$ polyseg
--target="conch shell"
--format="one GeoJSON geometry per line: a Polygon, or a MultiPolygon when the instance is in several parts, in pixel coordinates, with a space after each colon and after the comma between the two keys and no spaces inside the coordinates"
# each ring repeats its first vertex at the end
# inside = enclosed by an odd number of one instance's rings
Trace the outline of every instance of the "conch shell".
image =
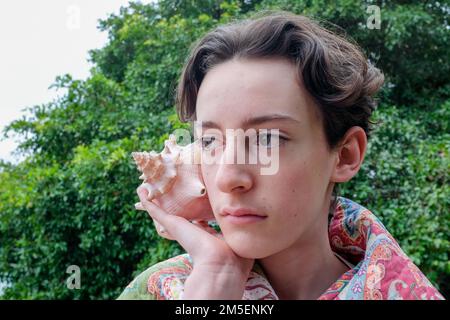
{"type": "MultiPolygon", "coordinates": [[[[148,191],[148,200],[155,202],[161,208],[168,213],[184,217],[189,220],[205,221],[214,220],[214,216],[200,170],[200,148],[195,142],[185,146],[179,146],[176,142],[176,137],[171,134],[165,142],[165,146],[161,153],[152,152],[132,152],[132,155],[140,172],[142,172],[140,179],[144,180],[142,184],[148,191]]],[[[136,209],[143,209],[141,202],[135,204],[136,209]]]]}

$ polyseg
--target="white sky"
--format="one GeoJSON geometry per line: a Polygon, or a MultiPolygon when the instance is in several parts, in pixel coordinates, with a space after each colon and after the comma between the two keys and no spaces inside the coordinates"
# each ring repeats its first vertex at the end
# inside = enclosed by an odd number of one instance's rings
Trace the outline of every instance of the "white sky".
{"type": "MultiPolygon", "coordinates": [[[[102,33],[97,29],[98,20],[105,18],[111,13],[118,13],[121,6],[127,6],[128,0],[11,0],[0,2],[0,135],[6,125],[12,121],[21,117],[23,108],[29,107],[51,101],[57,94],[54,89],[48,89],[58,75],[69,73],[76,79],[85,79],[89,73],[90,65],[87,61],[88,55],[88,50],[102,47],[106,44],[107,38],[106,32],[102,33]]],[[[0,141],[0,158],[15,162],[19,160],[9,153],[17,147],[13,139],[0,141]]],[[[148,0],[140,2],[146,3],[153,2],[148,0]]]]}

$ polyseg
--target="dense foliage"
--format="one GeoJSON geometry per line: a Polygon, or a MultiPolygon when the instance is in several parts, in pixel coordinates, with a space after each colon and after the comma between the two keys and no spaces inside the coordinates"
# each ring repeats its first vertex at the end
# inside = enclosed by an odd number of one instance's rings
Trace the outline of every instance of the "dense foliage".
{"type": "Polygon", "coordinates": [[[328,0],[192,1],[161,0],[158,4],[131,3],[100,23],[100,28],[109,35],[108,45],[90,53],[95,66],[87,80],[75,80],[69,74],[58,77],[53,86],[64,93],[60,98],[48,104],[31,107],[27,115],[8,126],[4,135],[22,137],[18,152],[28,155],[20,164],[0,163],[0,280],[8,284],[2,298],[93,299],[115,298],[132,278],[148,266],[183,251],[176,243],[159,238],[146,214],[134,209],[138,176],[130,155],[131,150],[160,149],[168,133],[179,127],[187,127],[176,119],[174,107],[174,90],[184,61],[193,42],[216,25],[266,9],[283,9],[312,16],[337,31],[341,28],[362,46],[369,58],[386,73],[387,82],[380,96],[380,106],[373,117],[381,121],[371,139],[363,167],[354,179],[341,187],[341,194],[365,205],[378,215],[406,252],[445,295],[449,295],[450,265],[448,257],[450,227],[449,205],[450,194],[448,178],[450,141],[449,32],[448,18],[449,8],[440,2],[383,1],[381,5],[381,29],[368,29],[366,23],[370,14],[365,10],[373,1],[328,0]],[[81,289],[69,290],[66,285],[69,265],[79,265],[81,272],[81,289]]]}

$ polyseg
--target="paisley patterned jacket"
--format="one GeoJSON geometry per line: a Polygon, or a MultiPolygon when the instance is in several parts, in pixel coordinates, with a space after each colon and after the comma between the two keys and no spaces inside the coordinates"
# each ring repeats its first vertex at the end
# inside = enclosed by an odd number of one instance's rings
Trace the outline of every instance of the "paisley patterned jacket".
{"type": "MultiPolygon", "coordinates": [[[[411,260],[402,250],[399,245],[376,216],[370,211],[357,203],[343,197],[338,197],[337,205],[329,225],[329,236],[331,247],[335,254],[351,268],[332,284],[318,299],[325,300],[408,299],[408,300],[421,299],[445,299],[411,260]]],[[[185,253],[153,265],[135,278],[124,290],[118,299],[138,299],[161,300],[182,299],[184,284],[192,269],[193,263],[189,255],[185,253]]],[[[274,300],[279,299],[270,284],[257,260],[248,278],[242,300],[274,300]]]]}

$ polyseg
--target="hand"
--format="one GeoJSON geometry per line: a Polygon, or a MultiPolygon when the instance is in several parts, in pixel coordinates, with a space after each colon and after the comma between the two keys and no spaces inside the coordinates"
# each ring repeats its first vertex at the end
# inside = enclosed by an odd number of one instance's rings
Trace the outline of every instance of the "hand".
{"type": "MultiPolygon", "coordinates": [[[[218,232],[213,228],[208,225],[208,221],[214,219],[214,215],[211,215],[211,219],[207,220],[200,219],[190,220],[191,223],[198,225],[211,234],[222,239],[223,238],[222,234],[218,232]]],[[[155,226],[155,228],[159,236],[171,240],[175,240],[167,231],[166,229],[153,218],[150,216],[152,219],[155,226]]],[[[141,202],[139,202],[135,204],[135,209],[143,211],[147,211],[147,209],[143,206],[141,202]]],[[[152,203],[158,206],[160,210],[164,211],[161,207],[160,203],[159,203],[158,199],[154,199],[153,198],[152,203]]],[[[165,214],[169,214],[167,213],[165,212],[165,214]]]]}
{"type": "MultiPolygon", "coordinates": [[[[192,223],[182,217],[168,214],[152,201],[147,200],[148,191],[142,187],[138,187],[137,192],[141,203],[150,216],[154,221],[159,234],[168,239],[175,240],[183,247],[193,260],[195,275],[200,272],[206,276],[211,275],[211,284],[214,276],[220,276],[224,283],[230,282],[231,278],[240,280],[243,284],[238,285],[238,289],[243,291],[247,277],[252,268],[254,263],[254,259],[243,258],[235,254],[225,241],[222,236],[204,222],[192,223]],[[159,230],[161,227],[164,231],[159,230]]],[[[204,278],[202,283],[198,283],[195,285],[208,285],[208,279],[204,278]]],[[[216,280],[214,280],[215,285],[217,286],[216,280]]],[[[225,296],[228,293],[223,292],[225,296]]]]}
{"type": "MultiPolygon", "coordinates": [[[[211,208],[208,197],[202,196],[204,197],[194,200],[195,204],[191,203],[190,206],[186,207],[178,212],[176,215],[184,218],[195,223],[194,221],[201,221],[205,222],[210,221],[215,219],[214,215],[211,208]]],[[[165,211],[165,207],[160,203],[159,198],[156,198],[151,201],[165,211]]],[[[142,203],[138,202],[133,205],[138,210],[146,211],[142,203]]]]}

